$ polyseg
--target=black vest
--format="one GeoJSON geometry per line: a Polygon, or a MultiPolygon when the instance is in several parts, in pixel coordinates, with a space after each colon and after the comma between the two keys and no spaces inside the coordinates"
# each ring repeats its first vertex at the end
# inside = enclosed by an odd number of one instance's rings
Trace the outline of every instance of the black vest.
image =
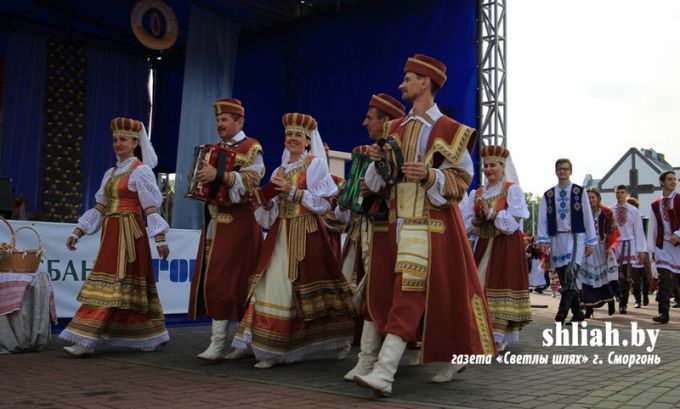
{"type": "MultiPolygon", "coordinates": [[[[585,233],[585,228],[583,212],[582,194],[583,188],[577,184],[572,184],[570,199],[570,209],[571,233],[585,233]]],[[[545,192],[544,196],[546,203],[548,227],[548,232],[549,236],[557,236],[557,200],[556,195],[557,187],[554,187],[545,192]]]]}

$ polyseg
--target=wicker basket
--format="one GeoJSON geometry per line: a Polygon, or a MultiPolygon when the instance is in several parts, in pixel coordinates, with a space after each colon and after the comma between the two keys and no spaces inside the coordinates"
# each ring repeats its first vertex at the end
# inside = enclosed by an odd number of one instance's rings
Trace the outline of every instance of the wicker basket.
{"type": "Polygon", "coordinates": [[[41,237],[35,229],[26,226],[20,228],[15,231],[7,220],[0,216],[0,220],[6,224],[11,234],[11,243],[0,243],[0,273],[7,272],[34,273],[38,271],[40,263],[44,250],[43,250],[41,237]],[[28,230],[33,231],[38,239],[38,249],[26,249],[20,250],[16,248],[16,234],[22,230],[28,230]]]}

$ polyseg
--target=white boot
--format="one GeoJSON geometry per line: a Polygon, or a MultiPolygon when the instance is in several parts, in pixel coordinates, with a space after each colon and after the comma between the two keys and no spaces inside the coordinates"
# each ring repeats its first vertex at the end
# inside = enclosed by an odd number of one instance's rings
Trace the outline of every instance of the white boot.
{"type": "Polygon", "coordinates": [[[406,355],[405,364],[412,367],[420,365],[420,361],[421,351],[420,349],[413,349],[411,350],[407,350],[409,351],[404,354],[406,355]]]}
{"type": "Polygon", "coordinates": [[[431,378],[431,382],[438,383],[445,383],[451,381],[455,374],[463,372],[466,368],[466,364],[446,364],[436,375],[431,378]]]}
{"type": "Polygon", "coordinates": [[[500,343],[496,343],[497,352],[499,353],[503,352],[508,344],[508,343],[504,341],[500,343]]]}
{"type": "Polygon", "coordinates": [[[228,320],[212,320],[212,329],[211,342],[209,346],[205,351],[198,355],[198,358],[215,361],[223,358],[224,356],[225,343],[227,334],[228,320]]]}
{"type": "Polygon", "coordinates": [[[243,348],[236,348],[231,352],[224,357],[224,358],[228,360],[232,360],[248,358],[253,357],[253,353],[251,350],[243,348]]]}
{"type": "Polygon", "coordinates": [[[344,360],[347,356],[351,350],[351,345],[348,344],[339,349],[338,350],[338,356],[337,356],[339,360],[344,360]]]}
{"type": "Polygon", "coordinates": [[[378,358],[378,354],[380,350],[381,342],[381,337],[376,330],[373,321],[364,321],[363,326],[362,334],[360,342],[360,350],[357,363],[354,368],[344,375],[344,379],[348,381],[354,381],[354,377],[358,375],[368,375],[372,370],[374,365],[378,358]]]}
{"type": "Polygon", "coordinates": [[[365,376],[359,375],[354,377],[355,382],[360,385],[375,390],[380,396],[390,396],[392,389],[392,383],[401,358],[406,347],[406,342],[398,336],[393,334],[387,334],[381,348],[379,355],[378,360],[375,364],[371,373],[365,376]]]}
{"type": "Polygon", "coordinates": [[[274,359],[263,359],[265,360],[258,361],[254,366],[255,368],[262,369],[267,369],[272,367],[278,364],[278,360],[274,359]]]}
{"type": "Polygon", "coordinates": [[[94,353],[94,348],[88,348],[78,344],[75,344],[71,346],[64,347],[64,350],[70,354],[76,356],[90,355],[94,353]]]}

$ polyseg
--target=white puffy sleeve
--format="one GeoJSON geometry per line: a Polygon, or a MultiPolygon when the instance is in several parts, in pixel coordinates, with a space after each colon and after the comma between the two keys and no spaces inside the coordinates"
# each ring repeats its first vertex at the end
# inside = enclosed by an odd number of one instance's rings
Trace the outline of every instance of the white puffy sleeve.
{"type": "MultiPolygon", "coordinates": [[[[143,209],[147,209],[151,207],[158,209],[162,203],[162,196],[157,185],[155,176],[149,166],[142,164],[131,173],[128,184],[128,188],[132,191],[137,193],[143,209]]],[[[147,214],[147,232],[150,237],[154,237],[160,234],[164,234],[169,230],[169,225],[163,218],[158,211],[147,214]]]]}
{"type": "Polygon", "coordinates": [[[520,228],[520,221],[529,217],[529,212],[523,191],[518,185],[514,184],[508,189],[507,198],[507,205],[506,209],[500,210],[497,215],[494,221],[494,225],[504,234],[508,235],[513,233],[520,228]]]}
{"type": "MultiPolygon", "coordinates": [[[[336,183],[332,178],[327,163],[319,158],[314,158],[307,170],[306,178],[307,182],[307,189],[302,191],[301,195],[301,204],[314,213],[321,215],[332,209],[330,203],[327,199],[336,194],[338,190],[336,183]]],[[[294,199],[298,193],[297,188],[293,187],[290,193],[291,199],[294,199]]]]}
{"type": "Polygon", "coordinates": [[[466,231],[472,234],[477,234],[480,229],[471,223],[474,218],[474,203],[476,194],[476,190],[472,190],[469,194],[465,196],[461,202],[459,203],[459,207],[466,231]]]}
{"type": "Polygon", "coordinates": [[[349,209],[342,210],[340,206],[336,206],[334,210],[335,218],[339,221],[345,224],[349,224],[350,222],[352,211],[349,209]]]}
{"type": "Polygon", "coordinates": [[[594,220],[589,200],[589,197],[587,193],[584,188],[582,193],[582,197],[581,202],[582,204],[585,229],[585,244],[588,246],[594,246],[597,244],[598,240],[597,234],[595,230],[594,220]]]}
{"type": "Polygon", "coordinates": [[[650,253],[655,253],[657,248],[656,244],[656,240],[658,233],[658,228],[657,219],[653,211],[649,219],[647,237],[647,251],[650,253]]]}
{"type": "MultiPolygon", "coordinates": [[[[88,210],[78,219],[77,228],[81,230],[84,234],[91,235],[99,231],[101,227],[103,219],[103,211],[97,208],[102,206],[98,206],[88,210]]],[[[95,195],[95,200],[98,205],[103,205],[104,207],[109,203],[104,193],[105,186],[115,168],[110,168],[104,175],[100,187],[95,195]]]]}
{"type": "Polygon", "coordinates": [[[374,192],[379,192],[382,188],[386,186],[386,182],[384,180],[377,172],[375,168],[375,162],[370,163],[364,176],[364,180],[370,190],[374,192]]]}
{"type": "Polygon", "coordinates": [[[274,224],[278,217],[279,211],[279,204],[280,200],[279,196],[275,196],[271,201],[271,207],[268,209],[263,208],[265,207],[260,206],[255,210],[254,215],[257,222],[263,227],[268,229],[274,224]]]}
{"type": "Polygon", "coordinates": [[[550,243],[550,238],[548,234],[548,222],[547,207],[545,197],[542,197],[539,207],[538,228],[536,243],[541,244],[550,243]]]}
{"type": "MultiPolygon", "coordinates": [[[[633,223],[634,237],[636,248],[636,253],[642,253],[647,251],[647,245],[642,222],[642,218],[637,208],[632,207],[635,212],[633,216],[633,223]]],[[[629,212],[631,209],[629,206],[629,212]]]]}

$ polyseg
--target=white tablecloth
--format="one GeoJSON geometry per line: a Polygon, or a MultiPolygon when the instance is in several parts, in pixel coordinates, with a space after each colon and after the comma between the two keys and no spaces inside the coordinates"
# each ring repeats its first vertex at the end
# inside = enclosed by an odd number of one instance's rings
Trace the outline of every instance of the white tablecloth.
{"type": "Polygon", "coordinates": [[[49,275],[43,271],[33,274],[0,272],[0,354],[43,350],[50,337],[50,320],[56,321],[56,314],[53,294],[49,275]]]}

